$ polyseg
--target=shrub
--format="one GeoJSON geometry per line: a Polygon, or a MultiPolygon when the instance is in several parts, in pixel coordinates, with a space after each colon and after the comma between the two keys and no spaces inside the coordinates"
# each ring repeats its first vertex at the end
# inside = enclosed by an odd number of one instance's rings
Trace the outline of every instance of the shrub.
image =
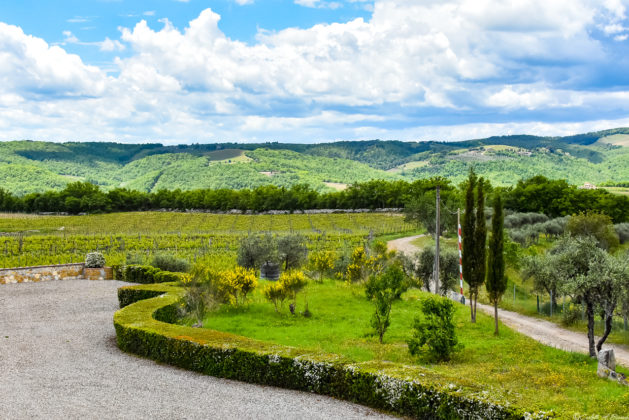
{"type": "Polygon", "coordinates": [[[125,267],[122,265],[113,265],[112,268],[113,280],[124,280],[124,271],[125,267]]]}
{"type": "Polygon", "coordinates": [[[181,315],[188,316],[192,316],[197,322],[197,326],[201,326],[205,314],[207,309],[212,307],[214,302],[209,291],[211,284],[210,282],[202,282],[197,279],[187,284],[183,298],[183,304],[181,308],[181,315]]]}
{"type": "Polygon", "coordinates": [[[279,312],[279,308],[283,305],[283,303],[287,297],[286,290],[279,282],[269,284],[263,289],[263,293],[266,299],[273,303],[275,308],[275,312],[279,312]]]}
{"type": "Polygon", "coordinates": [[[126,265],[144,265],[147,260],[147,259],[146,255],[142,252],[136,251],[135,252],[131,252],[127,253],[125,257],[126,265]]]}
{"type": "Polygon", "coordinates": [[[629,223],[623,223],[619,224],[613,225],[618,236],[619,240],[620,243],[623,244],[629,241],[629,223]]]}
{"type": "Polygon", "coordinates": [[[350,283],[359,282],[364,281],[367,274],[367,256],[364,247],[361,246],[356,248],[352,251],[351,258],[344,275],[345,280],[350,283]]]}
{"type": "Polygon", "coordinates": [[[558,219],[554,219],[549,221],[542,224],[543,231],[547,236],[557,237],[563,234],[565,229],[565,224],[562,224],[558,219]]]}
{"type": "Polygon", "coordinates": [[[124,280],[130,282],[146,284],[151,283],[155,283],[155,277],[157,273],[161,271],[157,268],[151,266],[133,265],[129,265],[125,267],[124,274],[124,280]]]}
{"type": "Polygon", "coordinates": [[[320,282],[323,276],[329,272],[334,269],[334,253],[330,251],[317,251],[309,254],[309,262],[308,264],[310,269],[318,275],[317,280],[320,282]]]}
{"type": "Polygon", "coordinates": [[[512,241],[522,246],[525,246],[527,242],[527,237],[524,231],[517,229],[519,230],[512,230],[508,231],[508,234],[511,240],[512,241]]]}
{"type": "Polygon", "coordinates": [[[222,272],[219,277],[219,287],[229,298],[230,303],[237,305],[242,304],[246,302],[248,293],[255,289],[257,286],[257,278],[255,273],[253,270],[238,266],[235,269],[222,272]]]}
{"type": "Polygon", "coordinates": [[[85,267],[88,268],[102,268],[105,266],[106,262],[104,256],[99,252],[91,252],[93,253],[88,253],[86,256],[85,263],[85,267]]]}
{"type": "Polygon", "coordinates": [[[281,274],[279,281],[279,283],[285,291],[287,298],[293,299],[293,304],[296,304],[296,299],[297,295],[307,284],[307,280],[303,272],[299,271],[291,270],[292,271],[287,271],[281,274]]]}
{"type": "Polygon", "coordinates": [[[154,274],[154,283],[182,282],[184,278],[184,274],[178,272],[160,271],[154,274]]]}
{"type": "Polygon", "coordinates": [[[582,310],[581,306],[570,303],[568,307],[563,313],[561,322],[565,326],[571,326],[577,324],[582,317],[582,310]]]}
{"type": "Polygon", "coordinates": [[[175,257],[174,255],[161,253],[154,256],[152,260],[150,265],[164,271],[183,273],[189,272],[191,267],[189,262],[184,259],[175,257]]]}
{"type": "Polygon", "coordinates": [[[409,350],[412,355],[416,355],[420,353],[423,347],[427,346],[429,355],[437,360],[449,360],[453,352],[457,350],[458,346],[458,342],[453,321],[454,309],[454,305],[449,299],[438,296],[431,296],[421,301],[421,309],[423,317],[415,319],[413,326],[413,336],[408,342],[409,350]]]}
{"type": "Polygon", "coordinates": [[[382,275],[372,275],[366,284],[365,292],[368,300],[373,302],[375,309],[371,324],[375,330],[379,337],[379,342],[383,343],[383,337],[390,324],[390,314],[393,302],[400,299],[402,293],[408,289],[408,285],[403,270],[397,265],[392,265],[387,268],[382,275]]]}
{"type": "Polygon", "coordinates": [[[352,259],[353,249],[347,241],[342,246],[340,251],[336,252],[337,257],[334,263],[333,272],[336,278],[341,280],[346,278],[345,277],[348,267],[351,263],[352,259]]]}
{"type": "Polygon", "coordinates": [[[520,228],[527,225],[542,223],[546,222],[550,219],[545,214],[537,213],[513,213],[505,217],[504,222],[505,228],[510,229],[520,228]]]}

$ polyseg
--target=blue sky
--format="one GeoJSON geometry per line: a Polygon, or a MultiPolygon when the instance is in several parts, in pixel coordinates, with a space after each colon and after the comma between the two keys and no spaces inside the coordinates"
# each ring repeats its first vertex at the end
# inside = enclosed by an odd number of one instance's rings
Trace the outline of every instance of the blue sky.
{"type": "Polygon", "coordinates": [[[0,7],[0,138],[63,141],[99,140],[132,142],[159,141],[167,143],[233,141],[274,141],[307,142],[349,139],[453,140],[515,133],[561,135],[629,125],[629,0],[214,0],[116,0],[77,1],[5,0],[0,7]]]}

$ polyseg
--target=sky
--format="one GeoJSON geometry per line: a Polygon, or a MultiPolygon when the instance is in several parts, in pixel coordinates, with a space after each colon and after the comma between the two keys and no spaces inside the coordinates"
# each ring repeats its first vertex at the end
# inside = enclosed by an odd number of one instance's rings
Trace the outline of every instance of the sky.
{"type": "Polygon", "coordinates": [[[339,140],[385,139],[450,141],[508,134],[562,135],[629,126],[629,0],[132,0],[2,0],[0,7],[0,140],[159,142],[165,143],[250,142],[317,142],[339,140]]]}

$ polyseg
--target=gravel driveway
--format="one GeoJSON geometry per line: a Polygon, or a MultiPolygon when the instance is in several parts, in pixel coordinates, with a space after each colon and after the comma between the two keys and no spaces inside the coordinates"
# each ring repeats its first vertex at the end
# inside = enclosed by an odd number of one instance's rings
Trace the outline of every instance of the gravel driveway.
{"type": "Polygon", "coordinates": [[[111,281],[58,281],[45,283],[5,285],[0,286],[0,418],[14,419],[37,418],[55,419],[94,418],[143,418],[280,419],[334,419],[391,418],[361,406],[317,395],[220,379],[163,365],[123,353],[116,347],[113,314],[118,308],[116,289],[126,283],[111,281]]]}

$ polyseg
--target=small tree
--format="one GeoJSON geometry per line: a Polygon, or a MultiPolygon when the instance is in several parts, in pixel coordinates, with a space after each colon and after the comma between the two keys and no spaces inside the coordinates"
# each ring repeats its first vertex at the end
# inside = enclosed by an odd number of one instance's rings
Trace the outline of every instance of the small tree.
{"type": "Polygon", "coordinates": [[[619,238],[610,217],[604,214],[592,213],[579,213],[581,214],[571,216],[568,220],[566,227],[567,232],[572,236],[577,237],[591,237],[595,238],[599,247],[608,251],[614,251],[619,245],[619,238]]]}
{"type": "MultiPolygon", "coordinates": [[[[440,179],[435,179],[433,184],[428,191],[421,192],[416,197],[412,198],[405,203],[404,210],[407,222],[414,223],[418,226],[422,226],[426,228],[427,232],[434,237],[436,232],[436,190],[435,185],[441,185],[441,201],[444,206],[450,208],[456,208],[460,206],[460,202],[455,190],[446,179],[440,179]]],[[[456,231],[456,225],[457,219],[456,214],[442,211],[440,215],[440,232],[451,231],[456,231]]]]}
{"type": "Polygon", "coordinates": [[[557,256],[551,252],[540,256],[532,256],[524,258],[523,263],[522,277],[524,280],[533,279],[534,287],[535,291],[543,293],[548,293],[551,297],[551,304],[554,309],[557,305],[558,293],[564,280],[560,272],[557,271],[556,263],[557,256]]]}
{"type": "Polygon", "coordinates": [[[300,268],[305,262],[308,252],[306,245],[306,239],[304,236],[297,234],[292,234],[290,235],[282,236],[278,238],[277,243],[279,257],[284,266],[284,270],[288,270],[300,268]]]}
{"type": "Polygon", "coordinates": [[[375,306],[375,310],[371,324],[375,330],[379,337],[379,342],[383,343],[383,337],[390,324],[390,314],[393,302],[401,298],[399,297],[409,288],[403,270],[397,265],[391,265],[380,275],[372,275],[369,279],[366,284],[365,292],[367,297],[375,306]]]}
{"type": "Polygon", "coordinates": [[[572,238],[568,237],[563,239],[553,250],[555,254],[552,267],[558,277],[564,279],[562,290],[572,296],[574,300],[582,302],[585,306],[588,323],[588,340],[590,356],[595,357],[611,332],[613,315],[629,284],[629,268],[626,259],[618,259],[611,256],[602,249],[598,247],[596,239],[592,237],[582,237],[572,238]],[[602,337],[596,343],[594,333],[595,310],[601,308],[605,322],[605,331],[602,337]]]}
{"type": "Polygon", "coordinates": [[[498,310],[498,304],[507,287],[507,280],[505,276],[504,241],[504,224],[503,209],[500,195],[496,194],[494,200],[492,222],[492,229],[489,244],[489,248],[487,270],[487,277],[485,285],[490,301],[494,306],[495,330],[495,335],[499,335],[498,310]]]}
{"type": "MultiPolygon", "coordinates": [[[[440,262],[440,294],[445,294],[453,288],[459,275],[459,258],[457,252],[448,251],[440,252],[439,264],[440,262]]],[[[416,263],[415,266],[416,269],[415,274],[422,281],[425,286],[427,291],[431,291],[430,288],[432,278],[434,274],[435,252],[434,247],[428,247],[415,254],[416,263]]]]}
{"type": "Polygon", "coordinates": [[[321,282],[324,275],[334,269],[335,256],[333,252],[329,251],[317,251],[309,254],[309,262],[308,264],[311,270],[317,274],[317,281],[321,282]]]}
{"type": "Polygon", "coordinates": [[[237,264],[240,266],[251,269],[259,269],[262,264],[269,262],[277,262],[278,258],[277,245],[275,238],[269,234],[261,236],[256,236],[252,235],[248,236],[242,240],[238,251],[237,264]]]}
{"type": "Polygon", "coordinates": [[[568,274],[565,288],[585,303],[588,320],[588,336],[590,356],[595,357],[608,337],[612,330],[614,313],[629,284],[629,264],[626,260],[617,259],[602,251],[596,252],[591,251],[587,259],[587,270],[582,270],[575,272],[567,265],[575,262],[574,258],[583,258],[587,248],[591,248],[593,244],[585,244],[583,240],[579,240],[572,248],[566,251],[565,260],[560,267],[564,273],[568,274]],[[596,343],[594,335],[594,315],[596,307],[600,309],[605,323],[604,333],[596,343]]]}
{"type": "Polygon", "coordinates": [[[429,296],[421,301],[421,310],[424,317],[414,319],[413,330],[413,336],[408,342],[409,350],[412,355],[418,355],[424,346],[428,347],[429,354],[435,359],[440,360],[449,360],[453,352],[457,350],[458,346],[458,340],[456,336],[453,320],[454,312],[454,305],[449,299],[438,296],[429,296]]]}

